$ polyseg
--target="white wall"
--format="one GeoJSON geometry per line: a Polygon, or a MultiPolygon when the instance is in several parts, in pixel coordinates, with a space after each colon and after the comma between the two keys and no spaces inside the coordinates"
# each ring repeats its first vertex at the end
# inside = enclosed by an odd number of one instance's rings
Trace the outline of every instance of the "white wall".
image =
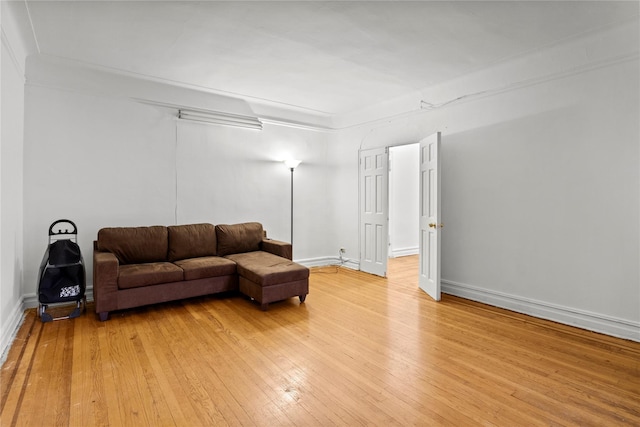
{"type": "MultiPolygon", "coordinates": [[[[640,319],[639,230],[639,184],[638,65],[637,61],[597,70],[502,96],[509,105],[520,101],[541,105],[538,113],[445,136],[443,152],[443,216],[447,227],[443,240],[443,275],[452,291],[472,296],[478,288],[492,291],[486,299],[516,296],[511,303],[534,306],[552,311],[556,308],[576,311],[575,318],[564,318],[568,322],[596,322],[609,320],[619,323],[622,330],[632,331],[640,319]],[[545,109],[545,98],[551,95],[572,101],[563,107],[545,109]]],[[[499,108],[497,100],[489,108],[499,108]]]]}
{"type": "MultiPolygon", "coordinates": [[[[248,221],[262,222],[270,237],[288,241],[290,236],[290,172],[282,162],[287,156],[303,160],[295,172],[295,259],[310,263],[329,254],[324,233],[327,199],[325,162],[327,137],[325,133],[268,124],[260,131],[178,121],[176,109],[133,100],[123,96],[110,96],[108,85],[113,85],[112,94],[121,91],[124,79],[120,76],[112,79],[99,74],[101,86],[95,90],[88,88],[89,75],[82,78],[82,87],[74,87],[71,79],[65,78],[66,69],[45,63],[47,74],[42,71],[40,61],[30,61],[26,92],[25,181],[24,195],[25,205],[24,293],[28,305],[34,305],[37,286],[37,270],[47,244],[47,229],[55,219],[66,218],[76,221],[79,231],[79,241],[87,268],[89,298],[92,284],[92,243],[100,228],[110,226],[166,225],[196,222],[229,223],[248,221]],[[59,71],[63,78],[51,75],[59,71]]],[[[175,89],[156,85],[145,94],[161,100],[169,92],[176,98],[175,89]]],[[[180,102],[189,102],[191,94],[186,91],[180,102]]]]}
{"type": "Polygon", "coordinates": [[[25,246],[23,293],[30,299],[35,296],[39,263],[48,244],[48,228],[53,221],[64,218],[74,221],[78,227],[78,239],[87,267],[88,284],[91,285],[92,243],[99,228],[106,226],[169,224],[173,222],[175,209],[175,120],[165,112],[146,105],[119,99],[80,94],[74,92],[27,85],[26,93],[25,170],[24,196],[25,246]]]}
{"type": "Polygon", "coordinates": [[[390,238],[389,245],[389,256],[394,257],[417,254],[419,249],[419,235],[418,231],[419,223],[419,144],[408,144],[389,148],[389,155],[389,234],[390,238]]]}
{"type": "Polygon", "coordinates": [[[218,224],[251,221],[260,221],[270,237],[279,240],[290,241],[291,195],[291,172],[282,162],[289,157],[302,161],[294,172],[294,259],[307,263],[314,263],[314,258],[323,257],[329,254],[324,230],[328,198],[325,167],[327,137],[324,133],[266,124],[262,131],[181,122],[178,127],[178,223],[185,223],[206,221],[218,224]]]}
{"type": "Polygon", "coordinates": [[[23,231],[23,166],[24,58],[26,53],[19,35],[15,30],[15,21],[10,9],[2,2],[0,13],[0,20],[2,24],[2,42],[0,54],[0,127],[1,131],[0,158],[0,321],[0,359],[11,340],[22,313],[23,231]]]}
{"type": "Polygon", "coordinates": [[[338,135],[332,151],[337,156],[329,160],[340,165],[345,159],[353,159],[351,169],[343,168],[337,178],[344,190],[333,199],[341,208],[334,234],[354,248],[357,243],[357,151],[361,148],[373,148],[418,140],[436,131],[442,131],[443,210],[442,273],[444,291],[516,310],[640,341],[640,231],[639,72],[636,41],[635,53],[591,67],[578,68],[571,73],[562,72],[449,105],[403,117],[350,128],[338,135]]]}

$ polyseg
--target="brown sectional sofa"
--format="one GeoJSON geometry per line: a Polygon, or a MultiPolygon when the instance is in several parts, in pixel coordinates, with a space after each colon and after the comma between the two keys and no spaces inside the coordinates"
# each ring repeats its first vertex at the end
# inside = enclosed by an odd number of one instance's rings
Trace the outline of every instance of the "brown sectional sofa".
{"type": "Polygon", "coordinates": [[[260,223],[254,222],[231,225],[193,224],[169,226],[131,227],[114,227],[101,229],[94,244],[93,263],[93,290],[96,312],[102,321],[107,320],[109,312],[151,304],[228,291],[238,290],[259,302],[263,310],[267,309],[269,303],[297,296],[303,303],[309,290],[308,282],[309,269],[292,261],[292,244],[267,239],[260,223]]]}

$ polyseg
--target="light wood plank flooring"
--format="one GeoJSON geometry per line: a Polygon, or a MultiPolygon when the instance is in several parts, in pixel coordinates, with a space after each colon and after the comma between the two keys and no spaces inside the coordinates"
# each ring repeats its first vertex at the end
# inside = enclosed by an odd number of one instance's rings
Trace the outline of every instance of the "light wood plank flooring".
{"type": "Polygon", "coordinates": [[[640,343],[612,338],[445,295],[440,303],[433,302],[417,288],[415,256],[391,260],[388,280],[346,269],[327,267],[312,270],[309,297],[304,305],[293,299],[271,305],[267,313],[241,296],[208,297],[115,313],[102,324],[91,311],[76,319],[43,324],[30,309],[2,369],[0,426],[28,426],[198,426],[229,425],[290,426],[373,425],[380,426],[487,425],[510,426],[560,425],[587,426],[640,425],[640,343]]]}

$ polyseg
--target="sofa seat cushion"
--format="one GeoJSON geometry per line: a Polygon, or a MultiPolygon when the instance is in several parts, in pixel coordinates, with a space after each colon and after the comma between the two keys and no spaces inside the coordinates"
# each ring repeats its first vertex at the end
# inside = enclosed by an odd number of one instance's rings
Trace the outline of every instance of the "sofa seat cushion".
{"type": "Polygon", "coordinates": [[[181,268],[172,263],[166,262],[156,262],[152,263],[134,264],[122,265],[119,267],[118,282],[119,289],[126,289],[172,282],[182,281],[184,276],[181,268]]]}
{"type": "Polygon", "coordinates": [[[236,273],[236,263],[228,259],[215,256],[207,256],[176,261],[173,263],[184,270],[184,280],[192,280],[213,277],[232,275],[236,273]]]}
{"type": "Polygon", "coordinates": [[[309,269],[290,260],[262,251],[254,251],[245,253],[228,255],[227,258],[237,263],[237,270],[239,275],[263,287],[301,280],[308,279],[309,275],[309,269]]]}

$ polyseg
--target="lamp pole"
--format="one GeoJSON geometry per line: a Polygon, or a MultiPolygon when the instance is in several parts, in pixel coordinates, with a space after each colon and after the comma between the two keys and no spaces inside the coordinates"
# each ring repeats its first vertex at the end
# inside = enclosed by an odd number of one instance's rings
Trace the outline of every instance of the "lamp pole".
{"type": "Polygon", "coordinates": [[[291,221],[290,228],[290,241],[293,247],[293,224],[294,204],[293,205],[294,195],[293,189],[294,181],[294,172],[295,168],[294,167],[290,167],[291,175],[291,196],[290,200],[291,204],[290,209],[291,209],[290,218],[290,223],[291,221]]]}
{"type": "Polygon", "coordinates": [[[297,160],[290,159],[284,161],[285,165],[290,169],[291,175],[291,182],[290,186],[291,190],[291,211],[290,215],[291,227],[291,232],[290,236],[291,240],[290,242],[293,247],[293,223],[294,215],[293,217],[294,211],[294,194],[293,190],[294,178],[294,172],[295,168],[299,165],[301,161],[297,160]]]}

